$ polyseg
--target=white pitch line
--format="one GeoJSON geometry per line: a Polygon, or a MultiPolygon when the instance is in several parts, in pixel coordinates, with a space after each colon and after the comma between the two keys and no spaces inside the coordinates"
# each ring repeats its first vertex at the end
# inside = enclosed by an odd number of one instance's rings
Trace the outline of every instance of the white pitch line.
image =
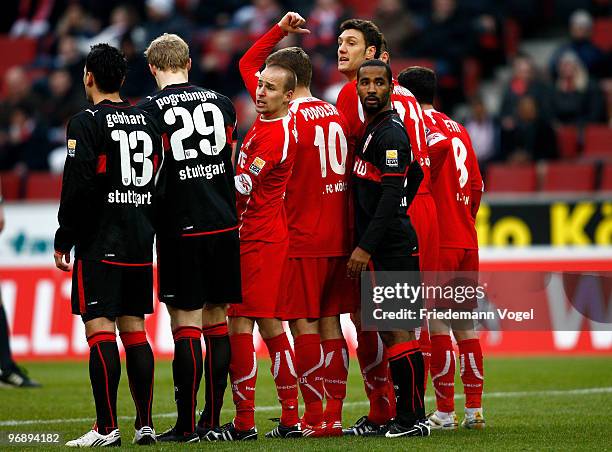
{"type": "MultiPolygon", "coordinates": [[[[582,395],[612,393],[612,387],[597,387],[593,388],[586,388],[562,390],[526,391],[504,392],[495,392],[482,394],[484,398],[515,398],[537,396],[555,396],[582,395]]],[[[27,420],[10,420],[0,421],[0,427],[5,426],[15,426],[49,424],[60,424],[88,422],[92,422],[92,417],[86,418],[57,419],[27,420]]],[[[280,405],[268,406],[257,407],[255,411],[264,412],[270,412],[279,410],[280,405]]],[[[344,403],[344,407],[350,407],[365,406],[370,403],[367,401],[362,401],[348,402],[344,403]]],[[[176,417],[176,412],[167,413],[155,414],[152,417],[159,418],[176,417]]],[[[134,416],[119,416],[118,420],[131,420],[134,416]]],[[[230,413],[234,413],[234,408],[225,408],[221,412],[230,413]]],[[[464,398],[464,394],[456,394],[454,399],[459,400],[464,398]]],[[[424,399],[429,402],[434,401],[434,397],[428,396],[424,399]]]]}

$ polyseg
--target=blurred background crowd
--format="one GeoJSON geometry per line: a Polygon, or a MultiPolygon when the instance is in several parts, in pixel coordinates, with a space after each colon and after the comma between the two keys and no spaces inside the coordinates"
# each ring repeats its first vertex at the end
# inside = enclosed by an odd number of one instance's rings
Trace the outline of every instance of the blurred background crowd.
{"type": "MultiPolygon", "coordinates": [[[[61,173],[65,154],[65,126],[70,116],[86,106],[82,85],[84,58],[92,44],[106,42],[121,48],[129,61],[129,74],[121,94],[133,103],[156,89],[142,53],[149,42],[163,32],[178,33],[190,43],[193,62],[191,81],[232,97],[238,110],[240,131],[243,135],[254,119],[254,110],[240,78],[236,64],[250,44],[278,21],[287,10],[299,11],[306,19],[311,34],[285,40],[284,45],[299,45],[306,49],[314,64],[313,93],[333,102],[345,79],[336,70],[337,28],[341,21],[352,16],[375,20],[387,38],[394,72],[415,64],[433,67],[440,77],[438,107],[466,123],[483,169],[492,167],[487,181],[490,189],[504,185],[505,176],[515,192],[545,189],[537,179],[536,163],[555,161],[573,168],[590,166],[588,189],[605,188],[612,174],[605,162],[612,160],[612,0],[378,0],[11,0],[3,2],[0,23],[0,160],[5,198],[37,197],[24,181],[31,175],[61,173]],[[524,184],[520,186],[521,177],[515,168],[528,169],[524,184]]],[[[42,184],[38,190],[47,195],[52,189],[42,184]]]]}

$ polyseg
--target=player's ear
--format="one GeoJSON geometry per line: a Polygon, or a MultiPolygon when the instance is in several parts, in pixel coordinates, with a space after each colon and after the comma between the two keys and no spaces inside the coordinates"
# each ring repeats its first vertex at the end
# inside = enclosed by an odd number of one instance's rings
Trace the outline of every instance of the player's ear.
{"type": "Polygon", "coordinates": [[[365,55],[366,60],[374,59],[376,52],[376,47],[374,46],[370,46],[366,48],[365,55]]]}
{"type": "Polygon", "coordinates": [[[149,69],[154,78],[155,76],[156,78],[157,69],[156,67],[150,64],[148,64],[149,69]]]}
{"type": "Polygon", "coordinates": [[[94,76],[92,72],[86,72],[85,77],[85,82],[86,86],[90,88],[94,86],[95,82],[94,76]]]}
{"type": "Polygon", "coordinates": [[[291,101],[291,100],[293,96],[294,92],[293,90],[289,90],[285,93],[285,97],[287,101],[287,102],[291,101]]]}
{"type": "Polygon", "coordinates": [[[192,60],[190,57],[189,59],[186,67],[187,71],[190,71],[192,67],[192,60]]]}

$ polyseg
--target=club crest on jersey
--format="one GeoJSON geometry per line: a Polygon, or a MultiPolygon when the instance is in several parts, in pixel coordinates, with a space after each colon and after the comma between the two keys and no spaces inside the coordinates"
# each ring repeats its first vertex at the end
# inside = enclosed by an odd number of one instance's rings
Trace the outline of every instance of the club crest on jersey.
{"type": "Polygon", "coordinates": [[[259,175],[261,170],[262,170],[266,163],[266,161],[258,157],[256,157],[251,164],[249,168],[249,171],[256,176],[259,175]]]}
{"type": "Polygon", "coordinates": [[[73,157],[75,156],[76,144],[77,143],[75,139],[68,139],[67,144],[68,155],[69,157],[73,157]]]}
{"type": "Polygon", "coordinates": [[[386,153],[386,166],[393,167],[398,167],[398,151],[396,150],[387,150],[386,153]]]}

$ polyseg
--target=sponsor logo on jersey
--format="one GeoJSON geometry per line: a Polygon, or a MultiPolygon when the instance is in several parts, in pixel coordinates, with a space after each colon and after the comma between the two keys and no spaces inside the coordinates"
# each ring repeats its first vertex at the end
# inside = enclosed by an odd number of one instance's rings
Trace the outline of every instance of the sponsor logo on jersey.
{"type": "Polygon", "coordinates": [[[76,144],[77,143],[75,139],[68,139],[67,143],[68,155],[69,157],[73,157],[75,156],[76,144]]]}
{"type": "Polygon", "coordinates": [[[398,167],[398,151],[396,150],[387,150],[386,153],[386,166],[393,167],[398,167]]]}
{"type": "Polygon", "coordinates": [[[259,175],[266,163],[266,161],[258,157],[256,157],[251,164],[249,168],[249,171],[256,176],[259,175]]]}
{"type": "Polygon", "coordinates": [[[427,140],[427,144],[428,146],[432,146],[439,142],[444,140],[448,138],[442,134],[437,132],[433,132],[433,133],[427,135],[426,140],[427,140]]]}

